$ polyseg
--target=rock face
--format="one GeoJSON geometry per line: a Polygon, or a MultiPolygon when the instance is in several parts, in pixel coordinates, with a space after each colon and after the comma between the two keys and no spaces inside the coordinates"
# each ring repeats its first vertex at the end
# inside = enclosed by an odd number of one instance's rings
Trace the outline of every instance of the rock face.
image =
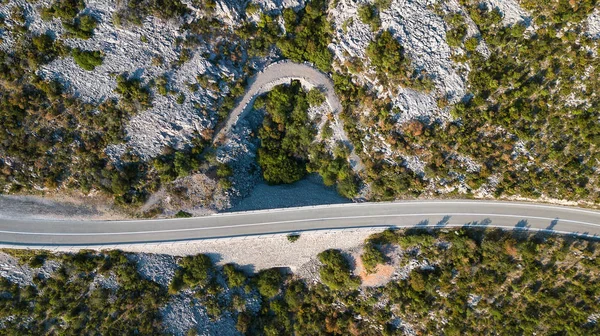
{"type": "MultiPolygon", "coordinates": [[[[103,54],[103,64],[91,71],[87,71],[78,66],[71,57],[58,59],[40,69],[39,74],[42,78],[58,80],[77,97],[87,102],[100,103],[108,99],[117,98],[115,76],[124,73],[139,79],[145,84],[164,75],[168,80],[168,88],[176,94],[160,95],[152,88],[153,96],[152,107],[134,116],[126,128],[127,136],[127,144],[135,154],[145,159],[157,156],[165,145],[181,148],[187,144],[194,133],[201,133],[214,127],[215,119],[214,110],[219,99],[228,93],[227,86],[210,89],[201,87],[195,91],[190,90],[188,84],[196,83],[197,75],[206,75],[216,80],[223,78],[239,78],[242,74],[241,68],[225,60],[217,62],[211,59],[212,41],[205,41],[191,50],[190,59],[181,66],[172,66],[181,58],[184,48],[180,45],[184,35],[180,30],[183,22],[175,20],[167,21],[152,17],[147,17],[140,26],[118,27],[112,18],[118,6],[113,2],[102,0],[87,1],[84,13],[92,15],[99,22],[93,37],[87,40],[67,38],[59,19],[46,22],[39,17],[40,8],[49,6],[52,2],[44,1],[34,5],[24,4],[27,14],[31,21],[30,29],[37,33],[49,32],[63,38],[67,46],[87,50],[100,50],[103,54]],[[179,94],[184,94],[185,100],[181,103],[177,101],[179,94]]],[[[123,146],[110,148],[106,152],[112,157],[123,152],[123,146]]],[[[15,1],[14,5],[21,5],[19,1],[15,1]]]]}
{"type": "Polygon", "coordinates": [[[487,5],[491,9],[498,9],[503,15],[503,23],[506,25],[511,25],[516,23],[523,22],[528,25],[531,20],[531,15],[521,8],[517,0],[486,0],[482,2],[487,5]]]}
{"type": "MultiPolygon", "coordinates": [[[[398,94],[393,94],[379,85],[376,80],[370,79],[372,76],[362,78],[379,92],[380,97],[389,97],[394,107],[398,107],[402,113],[397,119],[401,122],[416,118],[435,119],[445,120],[449,118],[447,111],[438,109],[435,96],[447,96],[451,102],[458,102],[465,94],[465,74],[461,75],[451,58],[451,51],[445,37],[447,27],[442,18],[431,10],[431,5],[437,1],[421,0],[394,0],[388,9],[383,10],[380,14],[381,22],[381,29],[391,31],[393,35],[403,46],[415,69],[427,71],[436,85],[435,92],[429,94],[415,91],[410,89],[400,88],[398,94]]],[[[376,33],[372,32],[370,26],[361,22],[357,15],[358,8],[368,2],[351,0],[340,0],[330,13],[333,21],[335,38],[334,43],[330,46],[338,60],[342,63],[349,61],[354,57],[366,62],[365,50],[374,37],[376,33]]]]}
{"type": "MultiPolygon", "coordinates": [[[[126,126],[125,143],[111,145],[104,151],[115,163],[128,149],[146,161],[161,154],[166,145],[181,150],[198,133],[209,138],[216,125],[218,108],[231,93],[235,81],[247,77],[248,67],[260,70],[259,84],[253,85],[231,113],[232,117],[223,129],[222,146],[218,151],[218,161],[232,165],[235,169],[231,194],[240,197],[246,195],[261,176],[255,161],[256,144],[250,127],[241,125],[255,97],[293,78],[300,79],[305,86],[323,86],[327,95],[327,103],[334,115],[342,108],[328,77],[306,65],[285,63],[271,64],[282,57],[274,51],[266,57],[250,57],[245,49],[236,49],[233,31],[248,22],[257,22],[263,13],[279,14],[286,8],[301,10],[307,0],[217,0],[214,10],[210,14],[195,6],[192,0],[181,0],[190,10],[190,15],[165,21],[148,15],[139,26],[118,26],[112,17],[123,3],[107,0],[87,0],[85,12],[99,21],[92,38],[85,40],[68,37],[59,19],[41,20],[40,10],[51,5],[55,0],[26,1],[22,0],[8,0],[0,9],[1,16],[8,17],[15,6],[22,7],[29,30],[37,34],[50,33],[60,38],[68,47],[101,51],[104,57],[103,64],[90,71],[83,70],[71,57],[60,58],[38,69],[38,75],[45,79],[57,79],[74,95],[89,103],[100,103],[120,96],[115,92],[117,75],[125,73],[147,85],[162,77],[166,78],[169,94],[160,94],[157,87],[151,85],[152,106],[134,116],[126,126]],[[203,19],[210,15],[221,21],[223,26],[211,30],[192,43],[188,43],[185,25],[197,18],[203,19]],[[208,84],[191,86],[199,81],[198,76],[205,78],[208,84]],[[240,56],[237,62],[227,56],[230,52],[240,56]]],[[[450,107],[440,107],[438,100],[445,97],[451,105],[463,99],[468,92],[466,82],[470,68],[453,61],[453,51],[446,41],[446,34],[450,28],[443,19],[444,14],[461,13],[468,27],[467,37],[479,37],[479,30],[457,0],[391,0],[390,6],[380,11],[381,30],[389,30],[402,45],[415,70],[427,72],[435,87],[427,92],[402,87],[388,88],[379,83],[366,55],[366,49],[377,33],[358,18],[358,8],[373,0],[340,0],[330,2],[328,16],[333,28],[333,41],[329,46],[337,65],[358,60],[364,64],[364,71],[355,75],[354,79],[374,91],[380,99],[389,99],[394,110],[394,120],[400,125],[415,119],[444,122],[451,120],[450,107]]],[[[517,0],[483,0],[489,8],[497,8],[503,15],[504,24],[509,25],[519,22],[530,24],[530,14],[520,7],[517,0]]],[[[364,151],[368,155],[379,155],[388,162],[396,161],[399,156],[381,134],[375,129],[366,133],[364,151]]],[[[588,18],[587,27],[589,36],[600,37],[600,13],[596,11],[588,18]]],[[[415,156],[405,160],[408,168],[422,175],[425,163],[415,156]]],[[[3,33],[0,50],[10,50],[15,42],[14,37],[3,33]]],[[[348,142],[340,122],[336,120],[334,138],[348,142]]],[[[475,49],[485,57],[490,55],[484,40],[475,49]]],[[[228,205],[230,195],[219,195],[219,209],[228,205]]],[[[354,155],[354,168],[361,170],[360,160],[354,155]]]]}
{"type": "Polygon", "coordinates": [[[597,9],[588,17],[587,22],[588,30],[588,34],[594,38],[600,38],[600,10],[597,9]]]}

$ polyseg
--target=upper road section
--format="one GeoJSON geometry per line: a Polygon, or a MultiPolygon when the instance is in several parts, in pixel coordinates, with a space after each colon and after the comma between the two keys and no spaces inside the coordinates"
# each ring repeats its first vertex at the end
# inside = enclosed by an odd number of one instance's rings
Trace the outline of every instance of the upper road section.
{"type": "Polygon", "coordinates": [[[325,93],[327,102],[332,110],[334,114],[338,114],[342,109],[341,103],[335,93],[332,81],[328,76],[318,70],[307,64],[303,64],[287,61],[283,61],[270,65],[249,80],[247,90],[245,94],[230,114],[225,125],[220,131],[216,138],[217,142],[222,141],[228,137],[232,129],[239,119],[243,118],[252,108],[254,100],[259,96],[271,90],[275,87],[282,84],[288,84],[292,80],[300,80],[303,86],[308,88],[317,87],[325,93]]]}
{"type": "MultiPolygon", "coordinates": [[[[304,87],[310,89],[316,87],[324,93],[328,104],[331,109],[336,120],[343,127],[341,120],[337,117],[343,108],[335,92],[332,80],[325,74],[307,64],[296,63],[288,61],[283,61],[270,65],[250,79],[245,94],[230,114],[225,124],[214,139],[215,144],[221,144],[230,136],[235,124],[249,112],[252,110],[254,100],[259,96],[270,91],[275,87],[282,84],[288,84],[292,80],[299,80],[304,87]]],[[[364,168],[360,160],[353,150],[350,159],[352,167],[359,171],[364,168]]],[[[342,134],[342,141],[352,148],[351,144],[345,134],[342,134]]]]}
{"type": "Polygon", "coordinates": [[[411,227],[415,226],[440,227],[455,227],[470,223],[475,226],[551,230],[555,232],[600,235],[600,212],[575,208],[534,204],[491,201],[453,201],[422,201],[387,203],[363,203],[219,214],[199,218],[125,221],[90,221],[0,220],[0,243],[17,244],[32,246],[41,245],[83,246],[159,242],[266,234],[322,229],[337,229],[363,227],[411,227]]]}

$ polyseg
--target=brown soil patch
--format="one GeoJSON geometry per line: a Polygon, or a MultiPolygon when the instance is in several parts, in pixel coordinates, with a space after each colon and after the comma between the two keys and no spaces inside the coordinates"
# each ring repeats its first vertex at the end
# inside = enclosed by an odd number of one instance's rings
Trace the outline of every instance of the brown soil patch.
{"type": "Polygon", "coordinates": [[[360,277],[362,282],[362,286],[367,287],[375,287],[382,286],[388,283],[391,279],[394,273],[394,267],[388,264],[382,265],[383,264],[377,265],[374,273],[367,273],[360,257],[360,253],[353,255],[355,262],[355,267],[354,274],[360,277]]]}

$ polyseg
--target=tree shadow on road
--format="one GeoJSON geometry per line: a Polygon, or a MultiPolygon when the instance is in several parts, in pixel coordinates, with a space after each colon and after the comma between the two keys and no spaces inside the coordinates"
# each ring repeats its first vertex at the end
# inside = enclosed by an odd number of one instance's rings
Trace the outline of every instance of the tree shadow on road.
{"type": "Polygon", "coordinates": [[[437,223],[436,223],[435,227],[438,228],[442,228],[448,225],[451,218],[451,216],[447,215],[446,215],[437,223]]]}
{"type": "Polygon", "coordinates": [[[550,225],[545,229],[549,231],[554,231],[554,229],[558,223],[560,219],[556,218],[555,219],[551,221],[550,225]]]}

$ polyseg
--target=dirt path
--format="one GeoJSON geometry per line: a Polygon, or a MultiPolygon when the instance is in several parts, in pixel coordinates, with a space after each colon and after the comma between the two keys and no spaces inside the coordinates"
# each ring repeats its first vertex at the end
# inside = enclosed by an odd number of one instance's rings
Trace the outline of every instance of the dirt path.
{"type": "MultiPolygon", "coordinates": [[[[325,74],[316,69],[310,65],[291,62],[289,61],[283,61],[270,65],[249,80],[248,88],[245,94],[230,114],[224,126],[219,132],[214,139],[214,145],[221,145],[230,135],[239,119],[244,118],[252,109],[254,100],[259,96],[271,90],[276,86],[287,83],[291,80],[299,80],[304,87],[309,89],[315,87],[319,88],[325,94],[327,103],[330,107],[337,122],[343,126],[342,122],[338,116],[343,108],[335,92],[332,80],[325,74]]],[[[364,170],[364,166],[359,158],[354,151],[354,148],[346,135],[342,133],[342,141],[346,143],[352,150],[350,157],[350,163],[354,170],[358,172],[364,170]]]]}

